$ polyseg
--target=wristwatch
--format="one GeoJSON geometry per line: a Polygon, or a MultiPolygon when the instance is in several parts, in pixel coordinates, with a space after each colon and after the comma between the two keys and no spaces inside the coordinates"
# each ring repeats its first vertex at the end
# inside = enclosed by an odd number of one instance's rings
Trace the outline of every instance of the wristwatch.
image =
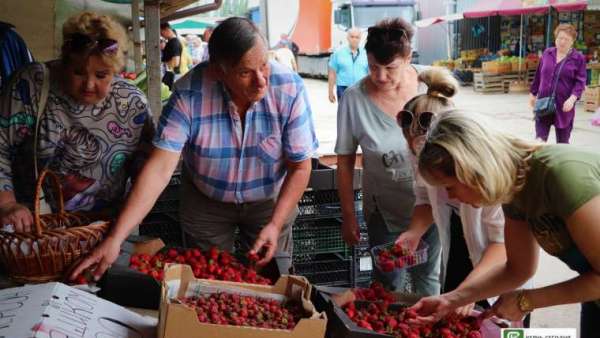
{"type": "Polygon", "coordinates": [[[525,294],[525,290],[520,290],[517,295],[517,303],[520,310],[524,313],[530,313],[534,309],[532,304],[530,300],[525,294]]]}

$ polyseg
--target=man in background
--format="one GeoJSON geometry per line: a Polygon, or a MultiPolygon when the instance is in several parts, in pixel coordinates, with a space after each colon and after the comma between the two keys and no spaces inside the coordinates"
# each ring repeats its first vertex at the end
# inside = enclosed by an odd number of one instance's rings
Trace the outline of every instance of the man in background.
{"type": "Polygon", "coordinates": [[[338,102],[342,97],[344,91],[358,81],[368,74],[368,64],[366,52],[364,48],[359,47],[362,33],[358,28],[350,28],[347,33],[348,46],[339,47],[331,56],[329,62],[328,76],[329,94],[329,99],[331,103],[336,103],[336,95],[338,102]],[[336,86],[336,91],[334,94],[334,86],[336,86]]]}
{"type": "Polygon", "coordinates": [[[181,56],[183,47],[176,34],[168,22],[160,24],[160,35],[167,41],[162,53],[162,61],[165,67],[165,73],[161,82],[165,83],[171,90],[175,79],[175,75],[180,73],[180,68],[181,56]]]}

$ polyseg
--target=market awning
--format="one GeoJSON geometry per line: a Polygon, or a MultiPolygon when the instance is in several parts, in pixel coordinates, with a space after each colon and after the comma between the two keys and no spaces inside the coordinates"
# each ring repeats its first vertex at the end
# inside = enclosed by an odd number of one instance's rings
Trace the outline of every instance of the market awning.
{"type": "Polygon", "coordinates": [[[588,1],[586,0],[568,1],[570,0],[552,0],[554,1],[550,1],[550,5],[555,9],[560,12],[567,11],[577,11],[586,9],[588,5],[588,1]]]}
{"type": "Polygon", "coordinates": [[[542,14],[547,13],[550,7],[555,8],[558,12],[582,10],[587,7],[587,0],[480,0],[474,6],[464,13],[464,18],[476,18],[500,15],[504,16],[519,15],[542,14]]]}
{"type": "Polygon", "coordinates": [[[417,27],[422,28],[430,26],[438,23],[456,21],[464,18],[463,13],[454,13],[447,15],[428,18],[416,21],[415,24],[417,27]]]}

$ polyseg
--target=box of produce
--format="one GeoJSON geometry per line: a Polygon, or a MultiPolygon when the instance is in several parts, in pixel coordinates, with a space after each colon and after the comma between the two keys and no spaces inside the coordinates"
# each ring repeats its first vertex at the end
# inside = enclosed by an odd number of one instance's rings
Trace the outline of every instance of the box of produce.
{"type": "Polygon", "coordinates": [[[162,284],[158,332],[158,337],[185,338],[218,337],[224,338],[287,337],[324,337],[327,324],[326,314],[316,311],[310,299],[312,290],[308,281],[303,277],[286,275],[279,278],[274,285],[261,285],[221,281],[195,279],[191,267],[184,265],[169,265],[165,271],[165,277],[162,284]]]}
{"type": "Polygon", "coordinates": [[[98,284],[101,289],[97,295],[103,298],[123,306],[151,309],[158,309],[160,301],[160,283],[164,277],[163,269],[167,263],[177,263],[191,265],[194,275],[198,278],[234,281],[261,284],[271,284],[279,278],[281,274],[287,274],[291,266],[291,257],[284,253],[277,253],[270,263],[258,270],[253,265],[247,257],[233,254],[213,248],[207,251],[202,251],[195,248],[186,249],[165,247],[161,240],[153,239],[138,239],[134,244],[130,242],[124,246],[121,254],[112,267],[108,269],[98,284]]]}

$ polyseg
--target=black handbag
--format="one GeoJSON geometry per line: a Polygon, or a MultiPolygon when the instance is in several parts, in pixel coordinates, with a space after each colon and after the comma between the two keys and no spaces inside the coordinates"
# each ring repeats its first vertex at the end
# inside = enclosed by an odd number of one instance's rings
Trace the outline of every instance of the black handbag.
{"type": "Polygon", "coordinates": [[[552,92],[550,96],[541,98],[537,97],[534,107],[534,113],[537,119],[539,118],[555,114],[557,109],[556,105],[555,94],[556,89],[562,68],[567,61],[568,55],[569,57],[570,52],[565,57],[559,68],[558,72],[556,76],[552,92]]]}

